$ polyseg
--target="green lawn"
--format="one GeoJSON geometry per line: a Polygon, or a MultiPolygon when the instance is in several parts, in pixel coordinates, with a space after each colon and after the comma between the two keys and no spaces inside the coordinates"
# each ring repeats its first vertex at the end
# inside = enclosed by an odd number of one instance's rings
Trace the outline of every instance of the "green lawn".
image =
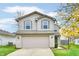
{"type": "Polygon", "coordinates": [[[16,50],[15,46],[0,46],[0,56],[5,56],[10,53],[16,50]]]}
{"type": "MultiPolygon", "coordinates": [[[[73,45],[68,49],[61,49],[63,50],[59,49],[56,49],[56,48],[52,50],[55,56],[79,56],[79,46],[77,45],[73,45]]],[[[64,46],[66,48],[69,46],[64,46]]]]}

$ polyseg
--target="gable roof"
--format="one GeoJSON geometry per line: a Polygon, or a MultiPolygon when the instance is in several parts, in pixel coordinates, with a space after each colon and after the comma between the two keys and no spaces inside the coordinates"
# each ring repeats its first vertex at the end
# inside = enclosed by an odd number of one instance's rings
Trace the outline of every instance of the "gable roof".
{"type": "Polygon", "coordinates": [[[0,29],[0,35],[12,36],[14,36],[14,34],[7,31],[3,30],[0,29]]]}
{"type": "Polygon", "coordinates": [[[54,21],[56,21],[56,19],[52,17],[45,14],[41,13],[37,11],[34,11],[34,12],[27,14],[23,16],[21,16],[14,20],[18,21],[17,22],[22,19],[33,14],[38,14],[49,18],[53,20],[54,21]]]}

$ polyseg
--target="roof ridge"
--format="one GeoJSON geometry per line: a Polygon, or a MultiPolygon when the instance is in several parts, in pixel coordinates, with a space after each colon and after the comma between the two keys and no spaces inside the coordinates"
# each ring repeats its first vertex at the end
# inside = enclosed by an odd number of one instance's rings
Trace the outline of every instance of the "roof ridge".
{"type": "Polygon", "coordinates": [[[25,15],[19,17],[15,19],[17,22],[21,19],[22,19],[32,14],[37,13],[44,16],[48,17],[54,20],[56,20],[54,18],[44,13],[38,11],[34,11],[32,12],[31,12],[25,15]]]}

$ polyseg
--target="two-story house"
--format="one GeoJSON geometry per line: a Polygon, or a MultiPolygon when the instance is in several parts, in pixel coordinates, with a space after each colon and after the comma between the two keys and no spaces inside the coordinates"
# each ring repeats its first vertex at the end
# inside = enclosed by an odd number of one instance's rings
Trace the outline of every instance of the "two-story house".
{"type": "Polygon", "coordinates": [[[20,17],[16,19],[16,20],[18,24],[18,31],[16,33],[17,40],[16,43],[16,47],[19,48],[46,48],[50,47],[51,48],[56,46],[56,44],[59,44],[59,39],[58,41],[59,32],[58,34],[59,28],[57,24],[55,18],[50,17],[50,16],[43,14],[37,11],[35,11],[31,13],[20,17]]]}

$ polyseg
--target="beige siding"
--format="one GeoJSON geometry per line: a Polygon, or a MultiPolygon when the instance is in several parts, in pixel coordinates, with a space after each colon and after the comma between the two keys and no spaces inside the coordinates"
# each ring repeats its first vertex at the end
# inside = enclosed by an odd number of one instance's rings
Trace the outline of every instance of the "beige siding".
{"type": "Polygon", "coordinates": [[[2,36],[1,34],[0,39],[0,45],[7,45],[9,41],[10,42],[13,42],[13,44],[16,44],[16,38],[15,37],[7,36],[2,35],[4,36],[2,36]]]}
{"type": "Polygon", "coordinates": [[[58,30],[56,31],[59,32],[59,28],[57,24],[54,24],[54,30],[58,30]]]}
{"type": "MultiPolygon", "coordinates": [[[[19,30],[25,30],[24,27],[24,21],[31,20],[32,22],[32,30],[36,30],[36,25],[35,18],[39,17],[40,16],[42,15],[35,14],[33,15],[32,15],[23,19],[19,21],[19,30]]],[[[42,24],[41,26],[41,21],[46,19],[47,20],[49,21],[49,26],[50,24],[49,29],[46,30],[54,30],[55,29],[54,25],[55,26],[53,21],[51,19],[44,17],[46,18],[43,18],[39,20],[38,19],[37,25],[37,29],[40,30],[44,30],[42,29],[41,28],[42,24]]]]}
{"type": "Polygon", "coordinates": [[[18,36],[17,34],[16,39],[17,37],[16,42],[16,47],[18,48],[22,48],[22,38],[19,34],[18,36]]]}
{"type": "Polygon", "coordinates": [[[50,49],[51,48],[53,48],[55,46],[54,35],[50,35],[49,38],[50,49]]]}

